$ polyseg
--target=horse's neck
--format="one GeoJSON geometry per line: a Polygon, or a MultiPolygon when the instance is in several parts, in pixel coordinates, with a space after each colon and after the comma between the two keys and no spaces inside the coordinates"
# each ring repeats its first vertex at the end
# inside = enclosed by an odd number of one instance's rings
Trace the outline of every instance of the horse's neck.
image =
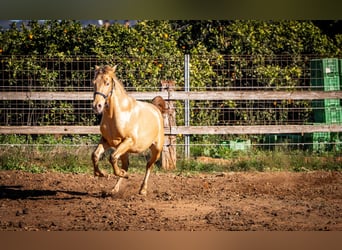
{"type": "Polygon", "coordinates": [[[127,93],[123,85],[120,81],[116,80],[115,85],[114,94],[113,92],[114,98],[118,101],[117,105],[119,105],[125,102],[125,100],[130,98],[127,93]]]}
{"type": "Polygon", "coordinates": [[[112,118],[118,118],[118,117],[122,111],[127,111],[130,107],[132,103],[131,100],[132,98],[128,95],[123,86],[121,83],[117,83],[116,85],[115,83],[115,88],[111,97],[110,96],[109,108],[108,113],[109,111],[109,116],[112,118]]]}
{"type": "Polygon", "coordinates": [[[116,80],[115,85],[115,91],[113,91],[117,93],[115,94],[123,98],[127,98],[127,96],[128,96],[126,91],[123,85],[120,81],[116,80]]]}

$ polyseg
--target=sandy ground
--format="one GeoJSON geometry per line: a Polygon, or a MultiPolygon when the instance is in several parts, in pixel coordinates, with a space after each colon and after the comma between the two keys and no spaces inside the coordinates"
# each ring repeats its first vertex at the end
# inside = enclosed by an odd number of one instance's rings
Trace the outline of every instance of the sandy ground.
{"type": "Polygon", "coordinates": [[[123,230],[138,231],[142,230],[221,231],[236,231],[255,230],[259,231],[282,230],[310,231],[315,230],[342,230],[342,172],[304,172],[300,173],[284,172],[248,172],[207,174],[177,175],[173,173],[153,173],[150,178],[147,196],[137,195],[144,174],[130,174],[129,179],[123,181],[120,192],[112,196],[107,194],[118,179],[112,175],[108,178],[96,178],[88,174],[75,174],[49,173],[35,174],[19,171],[0,171],[0,230],[44,230],[123,230]]]}

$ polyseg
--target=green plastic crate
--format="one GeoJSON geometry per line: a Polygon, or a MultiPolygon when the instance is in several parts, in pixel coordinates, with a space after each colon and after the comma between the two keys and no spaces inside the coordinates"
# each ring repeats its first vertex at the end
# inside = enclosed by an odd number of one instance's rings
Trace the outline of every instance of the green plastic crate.
{"type": "Polygon", "coordinates": [[[323,59],[314,59],[310,61],[311,77],[314,78],[321,78],[327,76],[338,75],[340,74],[340,70],[339,59],[335,58],[327,58],[323,59]]]}
{"type": "Polygon", "coordinates": [[[312,149],[315,151],[326,151],[331,150],[331,143],[330,132],[315,132],[314,134],[313,132],[312,149]]]}
{"type": "Polygon", "coordinates": [[[327,108],[318,109],[314,109],[314,122],[317,123],[336,124],[342,124],[342,107],[325,107],[327,108]]]}
{"type": "Polygon", "coordinates": [[[331,142],[333,143],[332,147],[333,147],[335,151],[341,151],[342,149],[342,133],[338,132],[332,132],[331,135],[331,142]]]}
{"type": "Polygon", "coordinates": [[[340,104],[340,99],[323,99],[321,100],[313,100],[312,103],[312,107],[318,107],[322,108],[331,107],[340,107],[341,103],[340,104]]]}
{"type": "Polygon", "coordinates": [[[313,132],[315,133],[305,134],[304,137],[304,142],[306,143],[306,147],[311,150],[316,151],[326,151],[331,150],[332,145],[331,142],[331,133],[329,132],[313,132]]]}
{"type": "Polygon", "coordinates": [[[314,90],[334,91],[336,91],[340,90],[340,76],[338,75],[335,75],[331,76],[327,76],[320,78],[311,77],[310,82],[311,85],[314,90]]]}
{"type": "MultiPolygon", "coordinates": [[[[342,59],[339,59],[339,69],[340,83],[342,80],[342,59]]],[[[340,89],[338,90],[342,90],[341,83],[340,85],[340,89]]]]}
{"type": "Polygon", "coordinates": [[[231,140],[230,139],[229,144],[230,149],[235,151],[236,150],[240,150],[245,151],[250,149],[251,147],[251,140],[231,140]]]}
{"type": "Polygon", "coordinates": [[[313,142],[314,141],[322,141],[329,142],[331,138],[331,133],[329,132],[316,132],[312,133],[313,142]]]}

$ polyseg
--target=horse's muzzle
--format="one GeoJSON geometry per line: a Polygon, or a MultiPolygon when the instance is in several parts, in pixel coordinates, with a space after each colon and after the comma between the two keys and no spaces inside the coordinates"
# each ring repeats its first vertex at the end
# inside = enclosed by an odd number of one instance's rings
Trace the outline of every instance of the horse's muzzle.
{"type": "Polygon", "coordinates": [[[98,114],[102,114],[102,113],[104,109],[105,103],[97,102],[94,101],[92,107],[95,113],[98,114]]]}

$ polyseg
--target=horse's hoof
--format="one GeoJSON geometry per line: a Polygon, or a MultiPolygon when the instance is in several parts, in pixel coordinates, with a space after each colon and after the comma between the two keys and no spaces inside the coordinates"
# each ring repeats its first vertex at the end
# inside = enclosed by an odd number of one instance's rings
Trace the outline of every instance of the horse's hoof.
{"type": "Polygon", "coordinates": [[[100,194],[101,196],[101,198],[106,198],[111,196],[112,194],[111,193],[104,190],[102,190],[100,194]]]}
{"type": "Polygon", "coordinates": [[[122,170],[120,175],[118,176],[122,178],[128,179],[128,173],[124,170],[122,170]]]}
{"type": "Polygon", "coordinates": [[[119,187],[114,187],[111,191],[112,196],[113,195],[118,193],[119,191],[119,187]]]}
{"type": "Polygon", "coordinates": [[[105,175],[101,172],[94,172],[94,177],[105,177],[105,175]]]}
{"type": "Polygon", "coordinates": [[[147,190],[145,189],[141,189],[139,192],[140,195],[146,196],[147,194],[147,190]]]}

